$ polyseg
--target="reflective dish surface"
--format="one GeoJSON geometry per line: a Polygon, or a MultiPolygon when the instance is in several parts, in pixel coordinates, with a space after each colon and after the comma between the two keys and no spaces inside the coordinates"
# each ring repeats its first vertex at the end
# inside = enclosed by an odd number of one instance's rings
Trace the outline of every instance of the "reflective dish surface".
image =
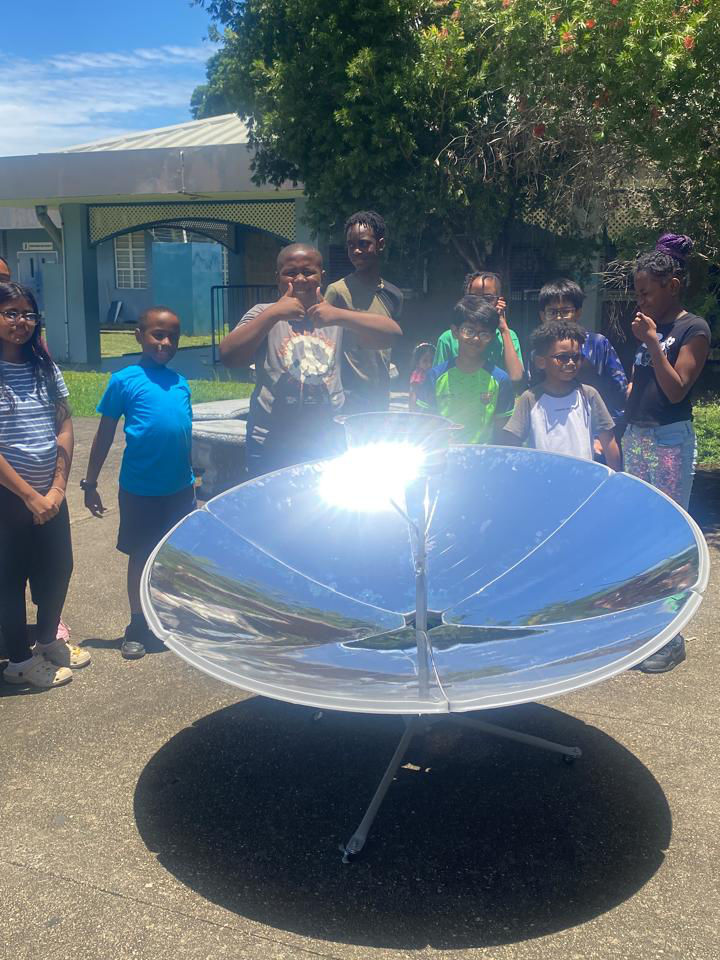
{"type": "Polygon", "coordinates": [[[591,462],[518,448],[461,446],[450,449],[444,474],[428,479],[429,502],[436,503],[428,536],[429,679],[420,684],[413,623],[415,588],[413,549],[408,524],[396,510],[365,514],[331,504],[320,494],[325,463],[309,463],[260,477],[224,493],[187,517],[162,541],[146,565],[142,586],[143,606],[151,629],[179,656],[214,677],[256,693],[321,708],[380,713],[438,713],[475,710],[546,698],[603,680],[638,663],[670,640],[695,613],[708,579],[708,553],[702,534],[689,516],[663,494],[639,480],[591,462]]]}

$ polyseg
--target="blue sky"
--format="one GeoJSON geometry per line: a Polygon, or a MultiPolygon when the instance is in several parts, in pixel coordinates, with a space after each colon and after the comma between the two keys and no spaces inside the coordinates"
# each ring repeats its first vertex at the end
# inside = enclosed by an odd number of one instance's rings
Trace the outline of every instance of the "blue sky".
{"type": "Polygon", "coordinates": [[[43,152],[128,132],[189,121],[189,99],[194,87],[205,80],[205,64],[214,49],[207,38],[210,21],[207,11],[184,0],[34,0],[3,4],[0,44],[0,156],[43,152]]]}

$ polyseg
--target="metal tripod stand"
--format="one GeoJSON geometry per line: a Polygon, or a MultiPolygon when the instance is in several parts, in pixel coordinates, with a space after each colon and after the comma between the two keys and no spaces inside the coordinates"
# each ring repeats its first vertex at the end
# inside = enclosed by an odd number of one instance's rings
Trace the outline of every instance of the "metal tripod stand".
{"type": "MultiPolygon", "coordinates": [[[[444,716],[404,716],[405,729],[381,780],[359,825],[345,846],[340,847],[345,864],[362,850],[378,811],[413,738],[422,725],[442,719],[501,738],[523,743],[536,748],[561,754],[566,761],[571,763],[583,754],[579,747],[560,744],[483,721],[465,714],[448,714],[444,716]]],[[[428,534],[437,499],[430,508],[428,477],[422,479],[424,487],[417,508],[417,516],[414,520],[393,500],[393,506],[408,523],[413,541],[415,568],[416,598],[415,628],[417,652],[418,682],[422,696],[428,696],[432,660],[427,628],[427,546],[428,534]]]]}

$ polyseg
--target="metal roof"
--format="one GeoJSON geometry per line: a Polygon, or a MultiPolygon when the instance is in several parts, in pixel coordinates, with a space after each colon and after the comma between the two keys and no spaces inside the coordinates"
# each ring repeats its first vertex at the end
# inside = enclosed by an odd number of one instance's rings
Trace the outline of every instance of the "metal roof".
{"type": "Polygon", "coordinates": [[[248,139],[247,127],[236,114],[223,115],[145,131],[140,131],[119,137],[109,138],[67,148],[57,153],[81,153],[188,147],[247,143],[248,139]]]}

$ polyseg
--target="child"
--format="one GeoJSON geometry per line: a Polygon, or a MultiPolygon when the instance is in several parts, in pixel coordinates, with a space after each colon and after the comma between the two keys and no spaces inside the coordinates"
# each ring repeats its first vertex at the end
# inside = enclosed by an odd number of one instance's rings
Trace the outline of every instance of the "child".
{"type": "MultiPolygon", "coordinates": [[[[464,294],[481,297],[498,310],[500,318],[494,340],[490,344],[486,355],[488,362],[506,372],[514,383],[522,383],[524,376],[521,348],[516,333],[508,327],[506,316],[506,303],[501,293],[501,281],[497,274],[485,271],[477,271],[466,275],[464,285],[464,294]]],[[[451,328],[442,334],[438,340],[434,362],[436,366],[458,354],[458,341],[451,328]]]]}
{"type": "MultiPolygon", "coordinates": [[[[711,336],[709,327],[704,319],[685,310],[682,303],[687,277],[687,259],[694,247],[689,237],[665,234],[659,238],[654,251],[640,256],[635,265],[634,280],[638,311],[631,328],[640,345],[634,360],[627,411],[628,426],[624,441],[626,471],[656,486],[684,508],[688,508],[694,473],[696,445],[692,419],[691,391],[702,371],[708,356],[711,336]]],[[[646,673],[666,673],[685,659],[685,642],[679,635],[636,668],[646,673]]]]}
{"type": "Polygon", "coordinates": [[[425,380],[428,372],[433,365],[433,359],[435,351],[435,346],[428,342],[424,342],[417,345],[413,353],[412,362],[412,371],[410,376],[408,409],[414,412],[417,408],[418,391],[425,380]]]}
{"type": "MultiPolygon", "coordinates": [[[[355,272],[327,286],[325,300],[338,307],[386,316],[399,324],[403,306],[403,294],[399,289],[381,277],[381,260],[386,241],[386,227],[384,219],[374,211],[359,211],[348,217],[344,229],[348,257],[355,272]]],[[[370,350],[349,330],[343,336],[343,358],[341,376],[345,398],[344,413],[349,414],[363,412],[388,410],[390,390],[390,350],[370,350]]]]}
{"type": "MultiPolygon", "coordinates": [[[[614,348],[608,339],[601,334],[587,332],[582,348],[583,361],[577,374],[578,380],[597,389],[617,427],[623,419],[627,393],[627,378],[621,362],[614,348]]],[[[580,324],[583,303],[586,296],[580,286],[570,279],[559,279],[542,287],[539,294],[540,323],[558,320],[580,324]]]]}
{"type": "Polygon", "coordinates": [[[595,388],[580,383],[577,377],[582,364],[582,348],[586,332],[572,321],[556,320],[544,323],[533,332],[531,340],[535,365],[543,376],[539,384],[524,392],[518,400],[514,413],[505,427],[506,443],[528,442],[537,449],[593,460],[593,438],[598,437],[608,466],[615,470],[620,469],[621,457],[613,432],[614,424],[599,393],[595,388]]]}
{"type": "Polygon", "coordinates": [[[117,549],[128,556],[127,589],[131,615],[121,646],[122,656],[127,659],[139,659],[153,639],[145,622],[140,601],[140,583],[142,571],[151,551],[172,527],[195,508],[194,479],[191,464],[192,415],[190,389],[186,379],[166,366],[177,351],[181,325],[177,316],[166,307],[149,308],[141,317],[134,335],[142,350],[142,360],[113,374],[97,408],[102,417],[91,448],[86,477],[80,482],[85,494],[85,505],[94,516],[101,517],[105,510],[97,488],[97,480],[113,441],[119,419],[124,415],[126,442],[119,479],[119,504],[120,520],[117,549]]]}
{"type": "Polygon", "coordinates": [[[345,436],[333,419],[343,408],[343,387],[340,375],[340,360],[345,334],[352,333],[355,343],[368,352],[389,347],[401,328],[387,315],[335,307],[321,296],[324,279],[323,261],[320,252],[311,245],[296,243],[281,249],[277,261],[278,301],[272,304],[263,303],[251,308],[220,344],[220,357],[228,367],[245,366],[255,360],[257,382],[250,403],[245,456],[248,476],[253,477],[293,464],[334,455],[340,449],[345,436]]]}
{"type": "Polygon", "coordinates": [[[498,311],[483,298],[476,296],[465,296],[455,305],[452,332],[458,343],[458,354],[430,370],[422,387],[422,407],[432,409],[463,427],[456,439],[462,443],[491,443],[512,412],[514,399],[514,391],[509,376],[487,359],[488,349],[495,339],[499,319],[498,311]]]}
{"type": "Polygon", "coordinates": [[[72,670],[89,664],[89,652],[55,638],[73,566],[69,518],[65,492],[73,454],[73,429],[66,400],[68,391],[61,374],[50,357],[41,336],[41,320],[31,291],[17,284],[0,282],[0,625],[10,661],[3,675],[7,682],[45,689],[62,685],[72,680],[72,670]],[[32,650],[28,642],[25,593],[28,580],[37,609],[36,645],[32,650]]]}
{"type": "MultiPolygon", "coordinates": [[[[8,261],[4,258],[0,256],[0,282],[10,282],[12,279],[10,267],[8,261]]],[[[65,643],[69,643],[70,639],[70,629],[63,621],[61,616],[58,624],[57,639],[61,640],[65,643]]],[[[87,654],[88,658],[89,663],[89,654],[87,654]]]]}

